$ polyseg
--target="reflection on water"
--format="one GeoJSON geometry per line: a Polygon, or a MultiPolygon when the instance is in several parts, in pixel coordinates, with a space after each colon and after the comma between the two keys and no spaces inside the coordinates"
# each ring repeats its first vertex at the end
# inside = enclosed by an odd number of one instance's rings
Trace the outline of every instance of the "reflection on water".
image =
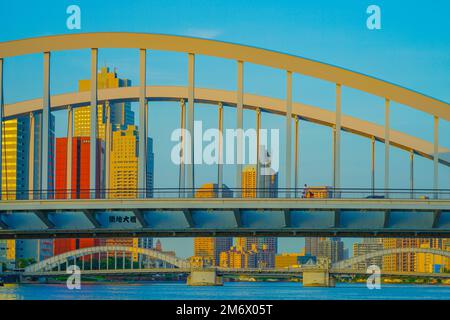
{"type": "Polygon", "coordinates": [[[63,300],[82,299],[86,300],[101,299],[129,299],[162,300],[179,299],[183,300],[208,299],[228,299],[232,300],[253,299],[273,299],[277,300],[294,299],[302,300],[319,299],[329,300],[334,299],[439,299],[450,300],[450,286],[428,285],[413,285],[401,284],[391,285],[383,284],[381,290],[368,290],[365,284],[357,283],[351,284],[339,282],[335,288],[304,288],[300,283],[282,282],[227,282],[221,287],[189,287],[183,283],[163,282],[146,282],[148,283],[114,284],[82,284],[81,290],[70,290],[63,284],[7,284],[0,288],[0,300],[19,300],[23,299],[30,300],[63,300]]]}

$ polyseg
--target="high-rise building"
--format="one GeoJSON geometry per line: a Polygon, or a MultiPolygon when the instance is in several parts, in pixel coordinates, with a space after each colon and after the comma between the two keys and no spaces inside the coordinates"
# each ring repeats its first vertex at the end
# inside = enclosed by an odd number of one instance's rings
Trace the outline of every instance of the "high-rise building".
{"type": "MultiPolygon", "coordinates": [[[[72,141],[71,184],[71,190],[70,195],[72,199],[86,199],[90,197],[90,137],[73,137],[72,141]]],[[[59,199],[64,199],[68,197],[67,184],[67,138],[56,138],[56,148],[55,191],[55,197],[59,199]]],[[[101,165],[103,161],[104,153],[104,147],[103,142],[99,139],[97,139],[97,169],[96,171],[98,175],[96,189],[98,193],[101,188],[101,165]]]]}
{"type": "MultiPolygon", "coordinates": [[[[215,265],[219,265],[220,261],[220,257],[221,253],[228,250],[232,245],[233,241],[231,237],[201,237],[199,238],[194,238],[194,256],[198,259],[202,259],[210,261],[215,265]]],[[[200,198],[214,198],[218,196],[219,189],[217,184],[207,183],[198,188],[195,194],[195,197],[200,198]]],[[[227,185],[223,185],[222,190],[222,197],[232,197],[232,191],[228,189],[227,185]]]]}
{"type": "MultiPolygon", "coordinates": [[[[2,177],[1,181],[2,189],[2,199],[27,199],[39,196],[40,185],[41,181],[41,160],[44,155],[41,154],[41,131],[42,113],[33,113],[34,125],[34,131],[32,132],[30,123],[30,117],[26,116],[20,116],[14,119],[4,121],[3,126],[1,152],[2,160],[2,177]],[[30,180],[30,151],[33,151],[32,167],[34,171],[30,180]],[[30,137],[33,132],[34,138],[34,145],[30,145],[30,137]],[[29,193],[31,189],[35,190],[33,194],[29,193]]],[[[4,248],[4,258],[10,263],[14,263],[17,258],[21,258],[21,254],[16,258],[16,252],[31,252],[33,247],[39,246],[39,240],[31,240],[21,244],[18,251],[16,247],[16,240],[0,240],[0,247],[4,248]]],[[[47,180],[48,190],[52,190],[54,186],[54,176],[53,172],[54,166],[54,116],[50,114],[49,133],[49,148],[47,156],[48,158],[48,173],[47,180]]],[[[54,195],[51,192],[47,194],[50,198],[54,195]]]]}
{"type": "MultiPolygon", "coordinates": [[[[416,253],[396,253],[398,254],[387,255],[383,257],[383,270],[387,271],[414,272],[416,264],[416,253]]],[[[383,249],[408,248],[417,248],[420,246],[421,240],[417,238],[384,238],[383,241],[383,249]]]]}
{"type": "MultiPolygon", "coordinates": [[[[435,255],[430,253],[416,253],[416,261],[415,272],[424,272],[428,273],[439,272],[443,272],[450,269],[450,259],[439,255],[435,255]]],[[[420,248],[433,248],[433,241],[429,242],[421,243],[420,248]]],[[[441,246],[439,249],[450,251],[450,246],[441,246]]],[[[429,239],[432,240],[439,240],[437,239],[429,239]]]]}
{"type": "MultiPolygon", "coordinates": [[[[138,144],[138,132],[136,126],[131,125],[126,129],[113,132],[112,141],[112,147],[110,159],[110,189],[115,190],[110,194],[110,198],[135,198],[139,195],[137,191],[138,185],[138,144]]],[[[154,167],[152,139],[148,137],[147,144],[147,148],[148,156],[146,169],[147,173],[146,185],[147,195],[151,195],[153,188],[153,175],[154,167]]]]}
{"type": "MultiPolygon", "coordinates": [[[[110,115],[112,132],[113,131],[124,129],[129,125],[134,125],[134,113],[131,109],[131,104],[128,102],[123,102],[121,103],[110,103],[110,115]]],[[[86,137],[90,136],[90,106],[75,108],[74,111],[74,137],[86,137]]],[[[98,74],[98,83],[97,85],[99,90],[131,86],[131,81],[126,79],[119,79],[116,72],[110,72],[109,68],[103,67],[98,74]]],[[[106,110],[104,105],[98,105],[98,127],[98,138],[105,140],[106,118],[104,110],[106,110]]],[[[90,80],[79,80],[79,92],[90,91],[90,80]]]]}
{"type": "Polygon", "coordinates": [[[53,247],[54,243],[52,239],[42,239],[38,240],[30,239],[23,239],[19,240],[16,240],[15,248],[16,260],[25,259],[23,260],[28,260],[36,262],[40,262],[53,256],[53,247]]]}
{"type": "MultiPolygon", "coordinates": [[[[35,141],[34,146],[30,146],[30,138],[31,134],[30,125],[30,118],[27,116],[20,116],[14,119],[8,120],[3,122],[2,143],[2,178],[1,182],[2,186],[2,199],[28,199],[30,189],[36,190],[40,190],[40,183],[41,153],[41,148],[40,144],[41,138],[41,120],[42,116],[39,112],[38,114],[33,114],[34,120],[34,137],[35,141]],[[29,181],[30,179],[29,163],[30,147],[33,147],[33,170],[33,182],[29,181]]],[[[52,114],[50,118],[49,139],[48,168],[48,189],[52,190],[54,186],[54,177],[53,173],[54,167],[54,117],[52,114]]]]}
{"type": "Polygon", "coordinates": [[[332,264],[338,261],[343,260],[344,254],[344,245],[343,241],[339,238],[321,238],[318,243],[318,247],[317,258],[328,258],[332,264]]]}
{"type": "MultiPolygon", "coordinates": [[[[353,256],[355,257],[383,250],[383,246],[382,239],[378,238],[364,238],[361,243],[353,243],[353,256]]],[[[369,265],[375,265],[382,268],[383,259],[380,255],[380,257],[376,257],[369,259],[364,262],[359,263],[353,266],[353,268],[361,270],[366,270],[369,265]]]]}
{"type": "MultiPolygon", "coordinates": [[[[58,255],[67,252],[80,249],[97,246],[101,244],[102,239],[90,238],[80,238],[82,239],[74,238],[68,238],[64,239],[54,239],[53,255],[58,255]]],[[[90,256],[86,256],[83,258],[87,261],[90,261],[90,256]]]]}
{"type": "MultiPolygon", "coordinates": [[[[275,173],[267,175],[267,170],[261,170],[257,177],[257,168],[253,165],[245,166],[242,172],[242,197],[246,198],[265,197],[277,197],[278,179],[278,174],[275,173]],[[262,176],[261,171],[266,174],[262,176]],[[259,187],[255,188],[258,182],[259,187]]],[[[252,251],[256,252],[257,265],[263,267],[275,267],[275,256],[277,252],[277,237],[251,237],[241,238],[236,238],[236,246],[246,251],[252,251]]],[[[269,167],[265,169],[271,169],[269,167]]]]}
{"type": "MultiPolygon", "coordinates": [[[[413,272],[427,272],[434,268],[433,264],[444,264],[450,266],[448,260],[442,259],[429,254],[425,254],[409,252],[410,253],[400,253],[389,255],[383,257],[383,270],[388,271],[413,272]]],[[[447,243],[448,239],[429,238],[416,239],[418,238],[387,238],[383,239],[383,249],[404,248],[430,248],[435,249],[448,250],[447,243]]]]}
{"type": "Polygon", "coordinates": [[[252,251],[247,251],[237,247],[230,247],[229,250],[221,252],[220,257],[220,264],[219,262],[220,267],[231,268],[257,268],[257,261],[256,252],[252,251]]]}
{"type": "Polygon", "coordinates": [[[318,249],[320,237],[306,237],[305,240],[305,253],[314,256],[318,257],[318,249]]]}

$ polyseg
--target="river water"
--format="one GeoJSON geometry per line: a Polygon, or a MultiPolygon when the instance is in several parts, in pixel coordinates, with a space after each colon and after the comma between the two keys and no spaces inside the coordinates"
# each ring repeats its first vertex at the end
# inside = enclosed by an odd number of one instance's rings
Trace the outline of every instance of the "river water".
{"type": "Polygon", "coordinates": [[[116,283],[88,284],[82,283],[80,290],[69,290],[65,284],[7,284],[0,288],[0,300],[71,300],[75,299],[90,300],[126,299],[153,300],[167,300],[226,299],[235,300],[272,299],[277,300],[294,299],[298,300],[321,299],[329,300],[338,299],[366,300],[375,299],[441,299],[450,300],[450,286],[438,285],[382,284],[380,289],[369,290],[364,283],[339,283],[333,288],[319,288],[303,287],[301,283],[291,282],[226,282],[222,287],[190,287],[180,282],[146,282],[144,283],[116,283]]]}

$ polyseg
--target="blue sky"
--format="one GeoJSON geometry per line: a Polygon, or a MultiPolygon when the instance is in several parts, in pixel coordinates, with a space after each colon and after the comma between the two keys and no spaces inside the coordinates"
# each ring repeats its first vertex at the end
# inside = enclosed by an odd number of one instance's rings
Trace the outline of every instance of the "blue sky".
{"type": "MultiPolygon", "coordinates": [[[[31,37],[78,32],[121,31],[173,34],[208,38],[266,48],[325,62],[370,75],[407,87],[445,101],[450,101],[450,21],[448,17],[450,5],[449,1],[356,1],[241,1],[74,1],[4,1],[0,13],[0,42],[31,37]],[[66,8],[72,4],[80,5],[82,23],[80,31],[71,31],[66,28],[66,8]],[[366,28],[366,9],[371,3],[381,7],[382,29],[371,31],[366,28]]],[[[331,129],[303,122],[300,130],[300,184],[331,185],[331,129]]],[[[171,146],[168,142],[172,130],[178,127],[178,105],[173,103],[150,103],[149,132],[154,139],[155,159],[155,182],[157,187],[176,187],[177,166],[167,164],[171,146]]],[[[5,97],[6,103],[42,96],[42,55],[31,55],[8,59],[5,63],[5,97]]],[[[370,142],[366,139],[343,133],[343,187],[368,187],[370,182],[370,142]]],[[[78,79],[89,78],[89,50],[58,52],[52,55],[52,94],[76,91],[78,79]]],[[[185,85],[187,81],[187,57],[182,53],[150,52],[148,58],[149,69],[148,74],[149,84],[185,85]]],[[[236,88],[236,68],[234,62],[208,57],[198,57],[196,67],[196,86],[232,90],[236,88]]],[[[252,65],[245,65],[245,91],[280,98],[285,98],[284,75],[283,71],[252,65]]],[[[294,100],[334,110],[334,84],[294,74],[294,100]]],[[[384,124],[383,99],[344,87],[343,92],[343,112],[378,123],[384,124]]],[[[393,128],[432,141],[432,117],[393,102],[391,124],[393,128]]],[[[117,68],[120,77],[132,79],[133,84],[138,85],[138,50],[100,50],[99,64],[117,68]]],[[[393,148],[391,182],[393,187],[408,187],[408,153],[393,148]]],[[[417,158],[415,172],[417,187],[432,188],[432,161],[417,158]]],[[[205,128],[215,126],[216,109],[198,104],[195,118],[204,121],[205,128]]],[[[176,249],[182,257],[192,253],[190,241],[163,239],[163,245],[168,249],[176,249]]],[[[198,168],[196,186],[215,180],[215,167],[202,166],[198,168]]],[[[304,242],[299,239],[280,239],[280,251],[298,251],[304,242]]],[[[263,113],[263,128],[278,128],[284,125],[284,119],[263,113]]],[[[383,166],[383,145],[377,144],[377,186],[382,186],[383,166]]],[[[442,121],[440,125],[440,143],[450,148],[450,124],[442,121]]],[[[57,135],[62,136],[66,133],[65,111],[57,112],[57,135]]],[[[450,169],[440,167],[440,185],[450,189],[450,169]]],[[[225,127],[234,127],[235,113],[233,109],[225,109],[225,127]]],[[[234,166],[225,167],[225,183],[234,186],[234,166]]],[[[244,112],[244,126],[248,128],[255,125],[254,113],[244,112]]],[[[280,169],[280,185],[284,184],[284,169],[280,169]]]]}

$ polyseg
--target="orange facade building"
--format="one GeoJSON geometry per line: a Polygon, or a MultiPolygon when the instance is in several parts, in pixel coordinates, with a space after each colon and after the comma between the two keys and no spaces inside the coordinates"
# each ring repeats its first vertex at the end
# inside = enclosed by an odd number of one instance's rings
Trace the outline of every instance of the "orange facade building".
{"type": "MultiPolygon", "coordinates": [[[[68,190],[67,183],[67,138],[56,138],[56,143],[55,194],[56,199],[64,199],[68,197],[69,191],[72,199],[85,199],[89,198],[90,180],[90,137],[72,137],[72,162],[71,185],[70,190],[68,190]]],[[[101,178],[101,170],[100,166],[102,159],[101,155],[102,155],[101,149],[102,145],[100,140],[97,141],[98,148],[97,153],[99,156],[97,167],[97,171],[98,175],[97,179],[97,190],[99,189],[101,178]]]]}

